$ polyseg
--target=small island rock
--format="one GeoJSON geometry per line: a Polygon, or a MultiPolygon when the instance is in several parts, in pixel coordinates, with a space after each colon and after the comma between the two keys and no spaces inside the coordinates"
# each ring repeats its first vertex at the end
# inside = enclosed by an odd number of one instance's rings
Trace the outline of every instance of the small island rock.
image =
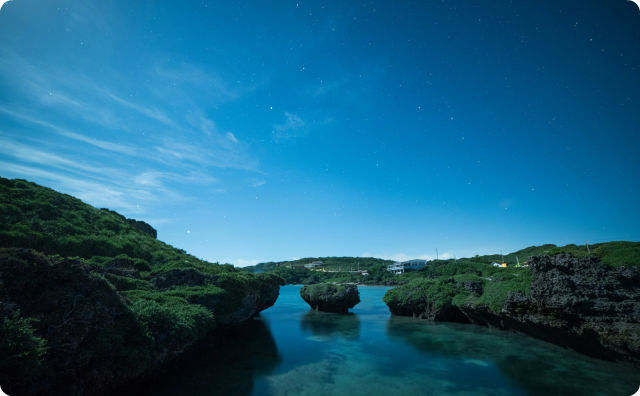
{"type": "Polygon", "coordinates": [[[352,308],[360,302],[359,294],[357,286],[353,284],[336,284],[322,283],[320,284],[308,285],[301,287],[300,294],[304,301],[308,303],[312,309],[319,311],[341,313],[347,313],[348,309],[352,308]]]}

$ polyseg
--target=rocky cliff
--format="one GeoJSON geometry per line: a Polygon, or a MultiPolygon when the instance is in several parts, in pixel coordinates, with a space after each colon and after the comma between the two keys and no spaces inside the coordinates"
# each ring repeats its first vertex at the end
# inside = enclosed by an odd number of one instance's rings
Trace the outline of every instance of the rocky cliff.
{"type": "Polygon", "coordinates": [[[495,322],[491,315],[484,317],[481,311],[465,310],[472,321],[480,323],[495,323],[501,327],[517,329],[533,336],[566,346],[594,356],[616,360],[630,360],[640,363],[640,267],[623,267],[613,268],[603,265],[599,260],[587,258],[578,259],[567,255],[558,255],[550,257],[535,257],[530,262],[532,277],[530,296],[526,296],[522,293],[511,293],[498,316],[502,320],[495,322]]]}
{"type": "Polygon", "coordinates": [[[360,302],[357,286],[352,284],[333,284],[324,283],[304,286],[303,286],[299,292],[304,301],[308,303],[312,308],[319,311],[341,313],[347,313],[348,309],[352,308],[360,302]]]}
{"type": "Polygon", "coordinates": [[[384,298],[393,314],[412,316],[431,320],[472,323],[493,327],[516,330],[547,341],[571,348],[589,355],[606,359],[631,361],[635,365],[640,364],[640,267],[612,267],[602,264],[598,258],[575,258],[565,253],[553,256],[532,257],[529,261],[531,280],[529,291],[510,291],[501,306],[492,306],[483,303],[482,285],[493,281],[460,282],[452,278],[433,282],[432,288],[437,287],[439,293],[416,294],[408,285],[384,298]]]}

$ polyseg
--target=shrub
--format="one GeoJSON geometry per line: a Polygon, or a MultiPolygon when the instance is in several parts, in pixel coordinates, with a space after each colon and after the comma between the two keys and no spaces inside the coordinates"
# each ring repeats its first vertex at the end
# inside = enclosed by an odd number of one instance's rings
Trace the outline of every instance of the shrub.
{"type": "Polygon", "coordinates": [[[35,319],[21,317],[19,311],[14,311],[3,318],[0,322],[0,381],[2,384],[13,383],[37,376],[41,370],[44,357],[47,349],[46,344],[46,340],[37,335],[32,325],[35,319]]]}
{"type": "Polygon", "coordinates": [[[180,349],[195,342],[200,339],[215,326],[214,315],[202,306],[188,303],[184,298],[165,296],[158,300],[152,299],[139,299],[131,305],[132,309],[141,323],[148,336],[152,339],[157,347],[173,349],[180,349]]]}

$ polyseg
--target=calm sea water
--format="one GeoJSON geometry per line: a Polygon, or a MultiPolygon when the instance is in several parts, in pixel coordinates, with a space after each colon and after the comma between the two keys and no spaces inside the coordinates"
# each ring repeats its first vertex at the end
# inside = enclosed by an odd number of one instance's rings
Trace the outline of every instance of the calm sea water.
{"type": "Polygon", "coordinates": [[[391,316],[382,299],[387,287],[359,287],[361,302],[347,315],[313,312],[299,296],[299,286],[284,286],[276,304],[246,325],[233,330],[223,343],[213,341],[172,365],[163,375],[143,387],[143,393],[158,395],[630,395],[638,389],[640,373],[625,366],[589,358],[566,349],[519,334],[469,325],[435,323],[391,316]]]}

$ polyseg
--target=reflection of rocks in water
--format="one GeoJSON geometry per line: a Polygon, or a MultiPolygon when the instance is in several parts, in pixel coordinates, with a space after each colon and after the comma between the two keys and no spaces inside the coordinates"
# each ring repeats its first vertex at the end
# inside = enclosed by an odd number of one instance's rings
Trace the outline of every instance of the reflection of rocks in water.
{"type": "Polygon", "coordinates": [[[528,394],[536,395],[561,394],[582,394],[586,391],[590,394],[632,394],[638,372],[630,367],[590,358],[567,349],[519,334],[483,328],[479,326],[471,325],[427,322],[404,317],[391,317],[387,324],[387,334],[391,340],[399,340],[430,356],[460,359],[460,374],[481,377],[495,368],[528,394]],[[622,384],[619,377],[625,378],[622,384]],[[612,378],[612,373],[616,373],[616,377],[612,378]]]}
{"type": "Polygon", "coordinates": [[[351,313],[345,314],[340,314],[314,311],[310,311],[301,316],[301,330],[305,332],[311,332],[315,339],[323,341],[329,339],[335,338],[354,339],[358,339],[360,332],[360,321],[357,315],[351,313]]]}
{"type": "Polygon", "coordinates": [[[269,374],[281,360],[275,341],[267,323],[258,316],[242,325],[216,331],[210,338],[195,346],[193,350],[180,357],[166,368],[162,373],[125,389],[124,393],[144,395],[247,395],[253,392],[254,377],[269,374]]]}

